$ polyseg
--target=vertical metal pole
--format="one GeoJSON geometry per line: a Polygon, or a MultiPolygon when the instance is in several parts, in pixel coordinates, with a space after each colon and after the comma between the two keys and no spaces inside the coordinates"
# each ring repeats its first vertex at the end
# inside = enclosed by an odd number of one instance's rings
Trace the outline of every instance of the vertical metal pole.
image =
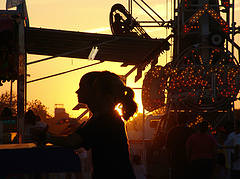
{"type": "Polygon", "coordinates": [[[18,141],[19,143],[23,143],[24,122],[24,118],[25,94],[25,75],[26,77],[25,70],[26,62],[25,55],[25,51],[24,38],[25,40],[24,33],[24,23],[23,19],[21,19],[18,26],[19,27],[18,30],[19,37],[18,41],[19,45],[19,52],[18,71],[17,90],[17,125],[18,131],[17,129],[18,135],[18,141]]]}
{"type": "MultiPolygon", "coordinates": [[[[179,10],[180,12],[179,5],[180,5],[179,0],[177,2],[177,20],[178,18],[177,26],[175,26],[177,29],[177,35],[175,35],[175,40],[177,40],[177,50],[175,56],[176,54],[176,58],[179,54],[180,50],[180,30],[182,26],[181,22],[180,24],[180,19],[183,17],[180,17],[180,15],[179,10]]],[[[181,15],[183,16],[182,13],[181,15]]]]}
{"type": "Polygon", "coordinates": [[[130,13],[132,17],[132,0],[129,2],[131,2],[130,7],[130,13]]]}
{"type": "Polygon", "coordinates": [[[175,16],[176,10],[175,12],[176,8],[176,0],[172,0],[174,1],[174,8],[173,6],[174,10],[173,8],[174,12],[173,11],[174,14],[174,19],[175,21],[175,16]]]}
{"type": "Polygon", "coordinates": [[[27,75],[28,77],[27,70],[27,55],[25,52],[25,65],[24,63],[25,70],[24,75],[25,73],[24,87],[25,90],[24,91],[25,98],[23,99],[25,100],[24,103],[24,111],[26,111],[27,105],[27,75]]]}
{"type": "MultiPolygon", "coordinates": [[[[200,32],[201,34],[201,42],[203,45],[204,46],[209,46],[209,42],[208,38],[210,34],[210,25],[209,16],[203,15],[199,21],[200,22],[200,26],[202,27],[200,32]]],[[[202,48],[201,55],[203,59],[204,60],[208,61],[210,57],[210,54],[209,49],[205,48],[203,50],[202,48]]],[[[204,1],[199,4],[199,5],[204,6],[206,2],[204,1]]]]}
{"type": "MultiPolygon", "coordinates": [[[[234,42],[235,38],[234,40],[235,32],[235,17],[234,19],[235,13],[235,6],[234,8],[235,4],[235,0],[232,0],[232,42],[234,42]]],[[[236,130],[237,121],[235,120],[237,120],[234,114],[235,109],[234,102],[232,104],[232,114],[234,122],[234,127],[236,130]]],[[[231,43],[232,45],[232,54],[234,58],[234,48],[233,43],[231,43]]],[[[240,53],[239,50],[238,53],[239,53],[240,53]]],[[[239,56],[240,54],[238,54],[239,56]]]]}
{"type": "MultiPolygon", "coordinates": [[[[166,20],[168,20],[168,0],[166,0],[166,20]]],[[[166,65],[168,61],[168,53],[166,50],[166,65]]],[[[168,28],[166,28],[166,38],[168,35],[168,28]]]]}
{"type": "Polygon", "coordinates": [[[132,0],[128,0],[128,10],[131,16],[132,16],[132,0]]]}
{"type": "MultiPolygon", "coordinates": [[[[234,20],[235,21],[234,17],[235,15],[235,11],[234,13],[235,9],[234,7],[235,5],[235,0],[232,0],[232,42],[234,42],[235,30],[235,24],[234,20]]],[[[234,47],[232,43],[232,54],[234,57],[234,47]]]]}
{"type": "Polygon", "coordinates": [[[131,16],[130,23],[132,27],[132,0],[129,0],[128,3],[128,10],[131,16]]]}
{"type": "MultiPolygon", "coordinates": [[[[227,10],[226,17],[226,19],[228,27],[230,27],[230,6],[227,10]]],[[[229,43],[227,39],[226,42],[226,48],[228,52],[229,44],[227,43],[229,43]]]]}
{"type": "MultiPolygon", "coordinates": [[[[234,20],[235,12],[235,6],[234,8],[235,4],[235,0],[232,0],[232,43],[233,41],[232,46],[232,54],[234,58],[234,48],[233,44],[235,39],[234,40],[235,32],[235,21],[234,23],[235,19],[234,20]]],[[[233,101],[232,108],[232,114],[234,122],[234,129],[236,129],[237,125],[237,119],[234,114],[235,108],[234,103],[233,101]]],[[[240,52],[238,49],[238,56],[240,57],[240,52]]],[[[240,60],[240,58],[238,59],[240,60]]]]}
{"type": "Polygon", "coordinates": [[[174,4],[173,5],[173,15],[174,13],[173,20],[174,18],[173,29],[174,34],[173,43],[173,56],[172,60],[175,60],[175,57],[178,55],[176,53],[178,45],[177,44],[176,29],[177,25],[176,27],[177,22],[176,13],[176,0],[173,0],[174,4]]]}
{"type": "Polygon", "coordinates": [[[130,1],[132,0],[128,0],[128,10],[130,14],[130,1]]]}
{"type": "Polygon", "coordinates": [[[10,84],[10,107],[12,110],[12,89],[13,81],[11,79],[10,84]]]}
{"type": "MultiPolygon", "coordinates": [[[[173,8],[173,0],[171,0],[171,22],[174,18],[175,21],[174,16],[175,18],[174,13],[175,12],[173,8]]],[[[174,60],[173,59],[173,48],[175,48],[171,46],[170,49],[171,47],[170,56],[170,61],[174,60]]],[[[173,44],[173,38],[171,38],[171,42],[169,43],[173,44]]],[[[172,33],[173,26],[170,28],[172,28],[170,33],[172,33]]]]}

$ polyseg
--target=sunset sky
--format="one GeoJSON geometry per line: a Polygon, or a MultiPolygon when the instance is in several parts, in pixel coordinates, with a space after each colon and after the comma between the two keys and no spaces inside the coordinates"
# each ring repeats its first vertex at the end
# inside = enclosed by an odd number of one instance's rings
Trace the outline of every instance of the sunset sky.
{"type": "MultiPolygon", "coordinates": [[[[111,34],[109,22],[109,14],[112,6],[117,3],[123,4],[127,10],[127,4],[128,0],[90,0],[86,1],[82,0],[27,0],[28,13],[31,27],[45,28],[54,29],[98,33],[111,34]]],[[[35,99],[39,99],[44,104],[48,107],[49,112],[53,115],[55,104],[63,104],[70,116],[77,117],[81,113],[78,111],[72,111],[72,109],[77,103],[77,96],[75,92],[78,88],[79,81],[82,75],[90,71],[103,70],[108,70],[120,75],[125,75],[133,66],[124,67],[120,67],[121,63],[111,62],[104,62],[102,64],[55,77],[28,84],[27,93],[27,100],[30,101],[35,99]]],[[[97,62],[84,59],[57,58],[52,60],[35,64],[28,66],[27,72],[30,76],[27,80],[31,80],[76,68],[97,62]]],[[[166,9],[167,7],[166,0],[148,0],[147,2],[160,16],[166,20],[166,17],[171,18],[171,0],[169,0],[168,7],[168,15],[166,15],[166,9]]],[[[152,38],[165,38],[167,35],[165,29],[159,28],[145,28],[152,38]]],[[[133,6],[133,16],[139,20],[151,20],[139,7],[133,6]]],[[[137,87],[141,89],[143,78],[136,83],[134,83],[135,72],[127,79],[127,85],[131,87],[137,87]]],[[[142,109],[141,100],[141,90],[135,90],[136,96],[136,100],[139,106],[139,109],[142,109]]],[[[44,58],[44,56],[28,55],[27,61],[29,62],[44,58]]],[[[164,53],[159,59],[160,64],[163,65],[166,63],[166,57],[164,53]]],[[[9,84],[6,84],[2,87],[0,87],[0,93],[10,89],[9,84]]],[[[4,11],[6,2],[5,0],[0,0],[0,9],[4,11]]],[[[240,14],[239,11],[240,2],[237,0],[236,10],[236,14],[240,14]]],[[[240,24],[239,15],[235,17],[238,26],[240,24]]],[[[13,86],[16,93],[16,81],[13,86]]],[[[168,56],[171,54],[168,51],[168,56]]]]}

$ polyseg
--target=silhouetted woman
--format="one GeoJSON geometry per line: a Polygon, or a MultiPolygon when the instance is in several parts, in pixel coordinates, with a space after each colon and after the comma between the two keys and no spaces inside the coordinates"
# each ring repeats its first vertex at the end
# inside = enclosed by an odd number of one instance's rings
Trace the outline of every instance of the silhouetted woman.
{"type": "Polygon", "coordinates": [[[72,134],[66,137],[48,136],[49,141],[57,145],[75,148],[84,147],[87,149],[92,149],[93,177],[95,179],[134,179],[135,177],[129,158],[128,143],[124,123],[119,114],[115,110],[115,106],[121,102],[124,121],[127,120],[137,111],[137,106],[133,99],[134,93],[132,89],[125,86],[117,75],[107,71],[101,72],[91,72],[84,75],[80,81],[79,88],[76,92],[78,96],[79,103],[85,103],[93,114],[92,118],[87,123],[72,134]]]}

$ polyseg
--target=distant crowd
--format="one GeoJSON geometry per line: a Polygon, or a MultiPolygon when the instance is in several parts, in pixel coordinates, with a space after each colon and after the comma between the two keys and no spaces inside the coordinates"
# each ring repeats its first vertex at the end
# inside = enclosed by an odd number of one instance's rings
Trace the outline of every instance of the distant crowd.
{"type": "Polygon", "coordinates": [[[240,179],[240,122],[238,119],[235,125],[235,129],[229,133],[224,126],[219,126],[216,130],[215,134],[210,133],[209,129],[209,125],[207,121],[204,121],[198,124],[197,128],[193,129],[193,128],[186,127],[186,125],[180,121],[179,125],[175,127],[168,133],[166,143],[166,148],[168,152],[169,160],[169,167],[171,170],[171,177],[176,179],[179,178],[202,179],[240,179]]]}
{"type": "MultiPolygon", "coordinates": [[[[48,129],[48,125],[44,122],[41,120],[40,116],[34,114],[34,112],[30,109],[25,113],[24,120],[24,132],[22,137],[24,138],[24,143],[29,143],[34,142],[40,145],[41,141],[43,141],[45,135],[48,129]]],[[[0,115],[0,144],[5,144],[18,143],[17,127],[17,123],[16,116],[13,116],[11,109],[7,107],[5,107],[2,111],[0,115]]]]}

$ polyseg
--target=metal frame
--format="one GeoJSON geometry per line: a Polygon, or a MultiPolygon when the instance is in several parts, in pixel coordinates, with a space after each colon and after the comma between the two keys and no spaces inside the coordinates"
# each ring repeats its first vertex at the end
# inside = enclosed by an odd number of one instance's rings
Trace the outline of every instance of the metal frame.
{"type": "MultiPolygon", "coordinates": [[[[184,8],[181,3],[181,0],[172,0],[171,3],[173,3],[173,17],[174,19],[169,21],[165,21],[149,6],[142,0],[138,0],[140,1],[152,12],[161,20],[159,21],[158,21],[152,16],[148,13],[146,9],[137,2],[137,0],[129,0],[129,11],[132,16],[132,1],[139,6],[142,10],[146,12],[147,15],[153,19],[152,21],[138,21],[141,25],[143,27],[157,27],[172,28],[172,30],[175,30],[174,38],[173,53],[173,58],[177,58],[181,52],[180,51],[180,43],[181,43],[178,36],[181,32],[181,29],[184,23],[184,11],[180,11],[184,8]]],[[[234,52],[238,50],[238,57],[237,61],[239,64],[240,56],[240,48],[238,44],[233,40],[235,40],[234,36],[239,32],[240,27],[236,27],[236,23],[234,18],[235,12],[235,0],[230,0],[230,4],[229,8],[225,8],[223,5],[209,5],[209,7],[219,7],[221,16],[225,19],[225,20],[229,26],[230,31],[229,36],[230,38],[225,40],[225,48],[226,52],[229,51],[234,57],[234,52]],[[226,17],[224,18],[224,13],[226,17]]],[[[232,118],[234,109],[234,102],[230,103],[229,104],[228,109],[225,116],[228,116],[229,119],[232,118]]],[[[199,4],[195,5],[192,6],[197,7],[201,8],[203,4],[199,4]]],[[[218,117],[220,122],[221,120],[222,121],[221,115],[218,117]]],[[[213,123],[217,124],[213,127],[216,127],[219,123],[219,122],[213,123]]],[[[206,2],[205,0],[204,5],[206,2]]]]}
{"type": "Polygon", "coordinates": [[[129,0],[128,3],[128,10],[131,16],[132,16],[132,2],[133,2],[145,12],[152,20],[153,21],[137,21],[142,27],[160,27],[169,28],[173,28],[173,22],[174,22],[173,20],[167,21],[166,21],[155,11],[143,0],[139,0],[147,7],[147,9],[154,13],[160,20],[160,21],[155,19],[146,9],[146,8],[144,8],[140,3],[139,4],[137,0],[129,0]],[[141,25],[142,24],[159,24],[157,25],[141,25]]]}
{"type": "MultiPolygon", "coordinates": [[[[209,5],[209,7],[219,7],[221,16],[224,18],[222,15],[224,14],[222,13],[226,13],[226,17],[225,21],[229,24],[229,27],[231,30],[229,34],[230,38],[228,39],[226,39],[225,46],[226,51],[230,51],[230,52],[234,57],[234,50],[237,49],[239,57],[238,62],[239,64],[240,56],[240,47],[234,41],[234,39],[236,28],[235,29],[236,22],[234,22],[234,0],[230,0],[230,5],[228,9],[224,10],[222,5],[209,5]],[[229,44],[230,42],[230,46],[229,44]]],[[[180,1],[181,0],[174,0],[174,22],[177,22],[177,33],[180,34],[180,29],[182,26],[184,22],[184,11],[180,12],[182,13],[182,17],[179,16],[180,9],[185,8],[181,6],[180,1]]],[[[230,103],[229,104],[228,109],[225,116],[230,120],[233,116],[234,106],[234,102],[230,103]]],[[[176,52],[175,57],[178,57],[180,53],[180,41],[178,40],[174,41],[177,43],[176,46],[173,47],[176,48],[176,52]]],[[[216,128],[219,123],[220,122],[214,122],[214,128],[216,128]]],[[[222,115],[218,116],[219,121],[222,121],[222,115]]],[[[203,4],[198,4],[200,5],[195,5],[195,7],[202,7],[203,4]]],[[[207,1],[203,2],[206,3],[206,2],[207,1]]]]}
{"type": "MultiPolygon", "coordinates": [[[[183,8],[180,3],[181,0],[173,0],[173,8],[174,10],[173,15],[174,19],[169,21],[166,21],[159,15],[143,0],[139,0],[140,1],[151,11],[160,19],[160,21],[155,19],[141,4],[137,2],[137,0],[128,0],[128,9],[131,15],[133,11],[132,6],[133,2],[139,6],[147,15],[153,19],[152,21],[136,21],[140,23],[142,27],[158,27],[178,29],[177,30],[178,35],[180,32],[180,28],[184,21],[183,22],[184,13],[182,17],[183,18],[176,18],[179,17],[180,8],[183,8]],[[153,25],[153,24],[157,24],[158,25],[153,25]]],[[[230,31],[230,39],[227,39],[225,44],[227,49],[231,48],[231,52],[234,56],[234,50],[238,50],[239,56],[239,61],[240,59],[240,47],[236,44],[234,40],[235,40],[234,36],[238,33],[240,27],[236,27],[236,23],[234,18],[235,14],[235,0],[230,0],[230,5],[228,9],[224,10],[224,7],[221,5],[208,5],[211,7],[219,7],[221,12],[221,14],[226,13],[226,19],[225,19],[229,25],[230,31]],[[231,47],[228,47],[228,41],[231,45],[231,47]]],[[[177,43],[176,48],[176,53],[179,54],[179,41],[177,41],[175,36],[175,43],[177,43]]],[[[193,5],[191,6],[197,7],[201,8],[201,5],[193,5]]]]}

